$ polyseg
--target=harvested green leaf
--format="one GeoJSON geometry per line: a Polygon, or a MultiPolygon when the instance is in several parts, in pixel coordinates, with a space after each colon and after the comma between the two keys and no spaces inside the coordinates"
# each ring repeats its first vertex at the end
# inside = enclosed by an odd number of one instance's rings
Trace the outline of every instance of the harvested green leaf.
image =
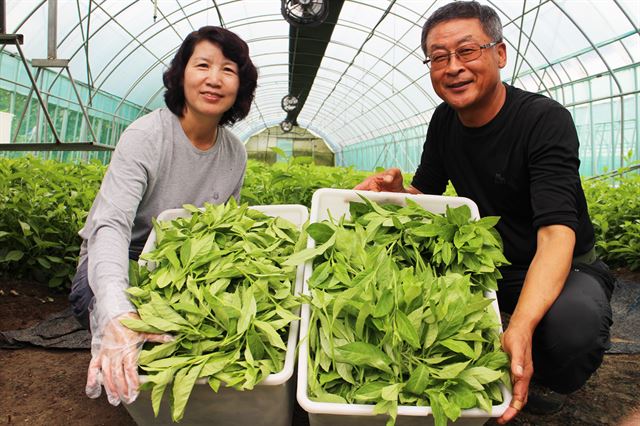
{"type": "Polygon", "coordinates": [[[306,238],[293,224],[281,218],[269,217],[244,205],[238,207],[232,199],[225,205],[205,205],[203,212],[193,206],[184,206],[193,216],[165,222],[153,222],[157,237],[155,249],[140,256],[154,268],[131,266],[129,296],[138,310],[140,320],[127,319],[123,324],[136,331],[174,334],[174,341],[158,345],[148,344],[140,354],[138,366],[148,374],[146,388],[151,390],[153,411],[157,415],[165,389],[170,386],[173,421],[182,419],[190,395],[197,380],[205,378],[215,392],[221,384],[241,390],[251,389],[270,374],[283,370],[289,324],[298,318],[295,312],[299,304],[293,288],[296,278],[296,268],[286,262],[301,248],[306,238]]]}
{"type": "Polygon", "coordinates": [[[395,422],[398,405],[431,405],[436,425],[445,425],[448,419],[455,421],[464,409],[475,407],[490,409],[493,402],[503,402],[498,383],[509,383],[507,356],[501,349],[497,316],[483,292],[497,289],[500,265],[506,264],[499,236],[493,228],[498,218],[487,218],[472,222],[469,207],[448,208],[445,215],[432,214],[409,199],[407,206],[379,205],[363,197],[363,203],[350,203],[351,221],[341,218],[311,225],[309,233],[319,247],[307,249],[288,261],[292,264],[313,259],[313,272],[308,282],[311,313],[309,326],[308,391],[311,399],[319,401],[375,404],[374,412],[389,415],[388,425],[395,422]]]}

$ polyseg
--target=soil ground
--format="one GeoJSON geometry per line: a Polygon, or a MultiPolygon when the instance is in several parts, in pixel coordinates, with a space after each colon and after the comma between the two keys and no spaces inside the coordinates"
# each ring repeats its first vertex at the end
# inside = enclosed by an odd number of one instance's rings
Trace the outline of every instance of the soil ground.
{"type": "MultiPolygon", "coordinates": [[[[81,426],[116,425],[127,426],[135,424],[123,406],[113,407],[107,401],[105,396],[95,400],[89,399],[83,392],[90,355],[89,350],[57,350],[32,347],[14,350],[0,349],[0,424],[23,425],[50,425],[81,426]]],[[[595,373],[583,388],[570,396],[564,408],[558,413],[547,417],[528,415],[522,412],[511,424],[518,425],[541,425],[558,426],[609,425],[640,426],[640,354],[607,354],[599,370],[595,373]]],[[[67,307],[66,294],[54,292],[46,287],[29,281],[0,277],[0,330],[12,330],[32,326],[52,313],[60,311],[67,307]]],[[[294,415],[294,426],[308,425],[305,414],[299,410],[294,415]]],[[[640,275],[618,270],[617,274],[640,284],[640,275]]],[[[489,421],[486,426],[495,425],[495,421],[489,421]]]]}

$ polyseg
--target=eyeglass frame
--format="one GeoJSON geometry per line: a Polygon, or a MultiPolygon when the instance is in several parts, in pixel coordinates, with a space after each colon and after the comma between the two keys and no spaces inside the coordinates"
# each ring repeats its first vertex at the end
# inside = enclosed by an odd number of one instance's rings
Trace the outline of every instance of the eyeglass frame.
{"type": "MultiPolygon", "coordinates": [[[[447,61],[446,65],[450,64],[450,59],[453,54],[462,62],[467,63],[477,59],[482,56],[482,51],[486,49],[491,48],[497,45],[503,41],[493,41],[482,45],[478,44],[480,54],[477,58],[471,59],[467,61],[461,58],[457,51],[457,50],[466,45],[460,46],[452,51],[448,51],[447,57],[447,61]]],[[[433,67],[430,65],[432,62],[431,56],[427,56],[425,60],[421,61],[431,69],[433,67]]],[[[476,44],[474,43],[467,43],[470,44],[476,44]]]]}

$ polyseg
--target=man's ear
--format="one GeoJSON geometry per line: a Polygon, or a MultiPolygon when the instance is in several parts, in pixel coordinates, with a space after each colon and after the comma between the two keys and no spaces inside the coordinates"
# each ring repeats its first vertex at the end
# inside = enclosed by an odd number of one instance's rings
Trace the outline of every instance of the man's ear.
{"type": "Polygon", "coordinates": [[[499,58],[498,65],[500,69],[504,68],[506,66],[507,62],[507,58],[506,45],[504,42],[500,42],[497,46],[496,44],[496,50],[499,58]]]}

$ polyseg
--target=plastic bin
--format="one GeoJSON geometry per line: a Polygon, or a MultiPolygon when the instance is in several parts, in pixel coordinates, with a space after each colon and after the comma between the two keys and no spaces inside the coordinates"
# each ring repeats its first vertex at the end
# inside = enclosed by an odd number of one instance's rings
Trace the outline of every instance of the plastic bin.
{"type": "MultiPolygon", "coordinates": [[[[310,400],[307,393],[308,384],[307,375],[308,370],[307,359],[309,350],[307,337],[310,313],[309,305],[302,306],[299,340],[297,399],[301,407],[309,413],[310,426],[384,426],[388,416],[384,415],[374,415],[373,405],[318,402],[310,400]]],[[[436,213],[445,213],[447,206],[456,207],[463,205],[469,206],[472,218],[479,219],[479,212],[477,206],[472,200],[461,197],[450,197],[430,195],[423,195],[331,189],[325,188],[316,191],[312,198],[310,222],[319,222],[332,217],[336,219],[344,215],[349,218],[349,203],[353,201],[361,201],[360,194],[377,203],[391,203],[406,206],[406,199],[410,199],[430,211],[436,213]]],[[[482,425],[491,417],[500,417],[508,407],[512,395],[506,387],[502,387],[503,403],[493,407],[490,414],[478,408],[462,411],[462,416],[454,423],[458,425],[482,425]]],[[[430,407],[406,406],[398,406],[397,426],[421,425],[433,425],[434,421],[430,407]]],[[[307,281],[312,273],[312,265],[310,261],[305,268],[303,292],[308,295],[307,281]]],[[[495,292],[487,292],[486,296],[494,300],[492,304],[499,318],[500,314],[496,298],[495,292]]],[[[315,247],[314,239],[309,238],[309,247],[315,247]]]]}
{"type": "MultiPolygon", "coordinates": [[[[293,374],[295,363],[295,353],[299,324],[296,320],[290,324],[284,367],[280,372],[269,375],[266,379],[255,386],[253,390],[241,391],[221,386],[217,393],[212,390],[205,379],[198,380],[188,401],[183,418],[179,424],[183,425],[266,426],[290,426],[292,421],[295,381],[293,374]]],[[[176,425],[171,418],[169,403],[170,388],[168,386],[161,403],[158,417],[154,417],[149,391],[142,392],[133,404],[124,406],[138,425],[176,425]]],[[[258,210],[272,217],[282,217],[301,227],[308,220],[308,209],[301,205],[272,205],[270,206],[251,206],[252,209],[258,210]]],[[[181,217],[189,217],[191,213],[183,209],[173,209],[162,212],[157,219],[163,221],[171,220],[181,217]]],[[[304,265],[297,268],[295,288],[296,294],[301,291],[304,272],[304,265]]],[[[155,245],[155,232],[152,231],[143,249],[143,253],[152,250],[155,245]]],[[[141,381],[145,381],[146,375],[140,375],[141,381]]]]}

